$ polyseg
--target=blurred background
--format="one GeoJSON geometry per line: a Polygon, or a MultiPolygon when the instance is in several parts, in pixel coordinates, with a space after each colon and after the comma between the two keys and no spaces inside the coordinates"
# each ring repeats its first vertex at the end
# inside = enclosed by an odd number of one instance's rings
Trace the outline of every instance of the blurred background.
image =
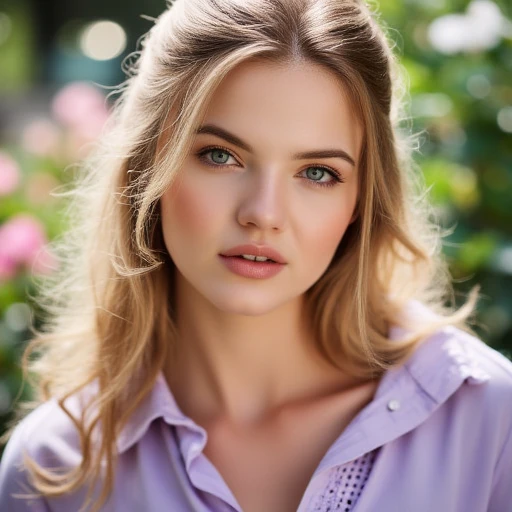
{"type": "MultiPolygon", "coordinates": [[[[74,165],[89,152],[108,115],[110,102],[106,95],[125,78],[122,59],[139,48],[138,41],[165,7],[164,0],[133,2],[115,0],[0,0],[0,434],[4,429],[21,384],[20,356],[30,336],[30,321],[39,321],[34,300],[36,282],[51,273],[56,265],[46,244],[66,228],[61,212],[65,201],[55,195],[72,176],[74,165]]],[[[415,131],[424,130],[418,159],[444,226],[454,230],[446,239],[444,249],[450,263],[459,302],[473,285],[480,282],[482,295],[475,329],[484,341],[512,359],[512,1],[482,0],[372,0],[387,25],[391,26],[391,34],[410,79],[411,105],[415,131]]],[[[25,387],[20,397],[27,398],[30,390],[25,387]]]]}

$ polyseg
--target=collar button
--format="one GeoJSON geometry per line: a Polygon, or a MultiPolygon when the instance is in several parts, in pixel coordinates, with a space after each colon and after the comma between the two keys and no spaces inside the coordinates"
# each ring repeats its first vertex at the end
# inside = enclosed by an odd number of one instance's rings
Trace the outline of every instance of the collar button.
{"type": "Polygon", "coordinates": [[[399,409],[400,407],[400,403],[398,400],[394,399],[392,400],[390,400],[387,405],[388,410],[393,412],[399,409]]]}

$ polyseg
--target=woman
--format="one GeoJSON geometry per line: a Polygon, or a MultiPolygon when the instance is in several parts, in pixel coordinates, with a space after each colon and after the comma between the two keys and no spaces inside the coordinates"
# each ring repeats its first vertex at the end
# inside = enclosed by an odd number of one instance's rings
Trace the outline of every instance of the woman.
{"type": "Polygon", "coordinates": [[[30,345],[24,362],[38,378],[38,406],[14,429],[0,467],[2,511],[226,511],[263,512],[348,510],[365,511],[506,511],[512,501],[509,479],[512,468],[512,363],[473,336],[465,323],[475,307],[476,292],[459,312],[441,306],[450,289],[448,275],[440,254],[440,231],[428,221],[429,209],[420,200],[410,156],[414,138],[400,138],[399,74],[385,37],[366,5],[354,0],[179,0],[157,20],[117,104],[100,152],[91,160],[77,189],[73,229],[64,241],[62,275],[46,295],[52,320],[30,345]],[[28,356],[37,350],[40,357],[28,365],[28,356]]]}

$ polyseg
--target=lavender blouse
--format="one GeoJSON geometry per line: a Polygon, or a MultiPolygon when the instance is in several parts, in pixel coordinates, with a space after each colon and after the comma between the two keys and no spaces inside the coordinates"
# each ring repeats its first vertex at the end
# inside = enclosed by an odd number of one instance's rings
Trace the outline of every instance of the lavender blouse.
{"type": "MultiPolygon", "coordinates": [[[[382,378],[374,398],[353,420],[330,447],[316,469],[304,493],[297,512],[376,512],[512,512],[512,362],[479,340],[453,327],[446,327],[422,343],[405,364],[389,371],[382,378]]],[[[113,492],[102,510],[108,512],[241,512],[241,507],[216,468],[202,452],[208,438],[206,431],[181,412],[161,374],[152,391],[130,420],[118,440],[119,460],[113,492]]],[[[80,459],[79,445],[73,425],[53,400],[41,405],[18,426],[7,446],[0,467],[0,512],[77,512],[83,502],[85,489],[62,497],[27,500],[14,495],[30,490],[26,474],[20,467],[23,448],[47,467],[75,465],[80,459]]],[[[394,340],[402,333],[395,327],[390,335],[394,340]]]]}

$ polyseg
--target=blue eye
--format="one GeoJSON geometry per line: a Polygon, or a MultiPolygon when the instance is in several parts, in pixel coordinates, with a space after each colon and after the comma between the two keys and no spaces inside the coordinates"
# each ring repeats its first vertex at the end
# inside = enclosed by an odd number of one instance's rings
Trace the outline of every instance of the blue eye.
{"type": "Polygon", "coordinates": [[[212,148],[207,148],[201,151],[197,154],[200,160],[208,165],[217,166],[228,165],[228,161],[231,156],[234,160],[234,156],[228,151],[220,147],[210,147],[212,148]]]}
{"type": "Polygon", "coordinates": [[[225,164],[229,158],[230,155],[225,151],[220,149],[215,149],[208,152],[211,154],[212,161],[219,164],[225,164]],[[223,156],[227,156],[226,157],[225,161],[222,157],[223,156]]]}
{"type": "Polygon", "coordinates": [[[308,167],[306,170],[306,174],[309,174],[309,177],[315,181],[320,181],[327,171],[326,170],[321,168],[322,167],[308,167]],[[311,174],[310,172],[311,170],[315,171],[311,174]]]}
{"type": "Polygon", "coordinates": [[[310,177],[312,174],[308,171],[312,169],[316,171],[311,180],[307,180],[315,186],[326,187],[330,187],[335,186],[339,183],[344,183],[344,180],[341,174],[334,170],[330,168],[321,166],[311,166],[306,168],[303,172],[309,173],[310,177]],[[333,179],[328,181],[319,181],[325,174],[325,173],[329,174],[333,179]]]}

